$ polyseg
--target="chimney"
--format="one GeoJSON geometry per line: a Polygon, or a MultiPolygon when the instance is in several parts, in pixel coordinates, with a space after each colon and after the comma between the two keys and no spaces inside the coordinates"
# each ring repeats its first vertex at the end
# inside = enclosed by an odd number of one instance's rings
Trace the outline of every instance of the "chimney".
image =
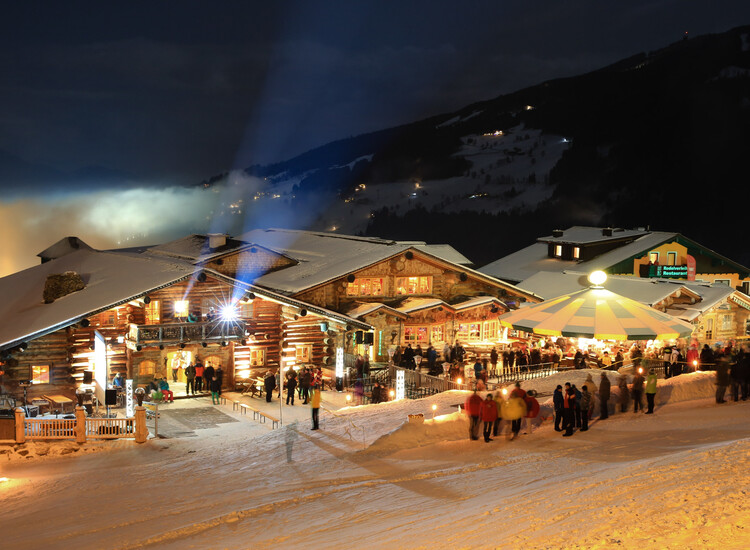
{"type": "Polygon", "coordinates": [[[602,235],[605,236],[613,236],[613,228],[609,227],[602,229],[602,235]]]}
{"type": "Polygon", "coordinates": [[[215,249],[224,246],[226,243],[227,235],[218,233],[211,233],[207,234],[209,242],[209,249],[215,249]]]}
{"type": "Polygon", "coordinates": [[[561,237],[562,237],[564,233],[563,230],[557,229],[556,229],[552,231],[552,236],[556,238],[561,237]]]}

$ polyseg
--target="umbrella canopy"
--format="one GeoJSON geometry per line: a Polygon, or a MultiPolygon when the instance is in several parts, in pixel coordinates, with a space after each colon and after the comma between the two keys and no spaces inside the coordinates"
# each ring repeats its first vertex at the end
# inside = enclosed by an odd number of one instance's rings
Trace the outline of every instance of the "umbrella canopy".
{"type": "Polygon", "coordinates": [[[692,325],[628,298],[599,287],[593,287],[509,312],[499,317],[500,322],[505,326],[541,335],[557,337],[581,337],[605,340],[642,340],[657,339],[666,340],[689,336],[693,330],[692,325]]]}

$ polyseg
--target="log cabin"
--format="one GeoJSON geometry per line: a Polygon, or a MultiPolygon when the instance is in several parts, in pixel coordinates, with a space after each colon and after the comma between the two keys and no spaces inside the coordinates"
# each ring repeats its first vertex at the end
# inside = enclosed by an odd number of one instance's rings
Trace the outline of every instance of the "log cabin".
{"type": "Polygon", "coordinates": [[[348,353],[353,353],[351,333],[372,330],[366,322],[230,277],[209,266],[223,267],[222,254],[248,254],[243,270],[265,272],[291,262],[277,254],[240,243],[224,243],[225,250],[215,250],[200,262],[149,248],[108,251],[94,250],[76,237],[66,237],[40,254],[42,264],[0,279],[0,312],[5,320],[0,329],[0,392],[27,401],[55,394],[73,398],[77,388],[104,390],[118,372],[141,386],[160,376],[172,381],[172,367],[184,381],[183,367],[196,359],[222,367],[227,389],[266,370],[306,363],[332,366],[337,348],[349,346],[348,353]]]}

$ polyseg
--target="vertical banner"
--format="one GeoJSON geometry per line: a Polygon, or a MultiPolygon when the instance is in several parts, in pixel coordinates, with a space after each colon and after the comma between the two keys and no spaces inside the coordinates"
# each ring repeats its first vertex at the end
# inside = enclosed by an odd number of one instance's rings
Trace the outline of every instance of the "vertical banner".
{"type": "Polygon", "coordinates": [[[127,379],[125,388],[126,396],[126,417],[131,418],[133,417],[135,412],[134,408],[133,389],[133,379],[127,379]]]}
{"type": "Polygon", "coordinates": [[[107,352],[106,342],[102,334],[97,330],[94,334],[95,342],[93,363],[94,369],[95,395],[99,403],[105,404],[105,390],[107,389],[108,379],[107,352]]]}
{"type": "Polygon", "coordinates": [[[694,281],[696,276],[696,261],[694,257],[688,254],[686,258],[687,270],[687,280],[694,281]]]}
{"type": "Polygon", "coordinates": [[[396,400],[405,399],[405,374],[403,370],[397,370],[396,377],[396,400]]]}
{"type": "Polygon", "coordinates": [[[336,352],[335,377],[339,378],[343,378],[344,374],[344,351],[343,347],[337,347],[336,352]]]}

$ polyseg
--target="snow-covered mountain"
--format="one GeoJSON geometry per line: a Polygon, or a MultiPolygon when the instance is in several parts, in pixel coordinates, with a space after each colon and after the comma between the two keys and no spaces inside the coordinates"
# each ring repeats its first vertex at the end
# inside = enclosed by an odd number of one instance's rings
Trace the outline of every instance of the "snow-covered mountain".
{"type": "Polygon", "coordinates": [[[722,247],[726,234],[741,232],[741,215],[712,224],[714,213],[722,213],[727,197],[739,192],[744,180],[746,152],[750,146],[750,26],[678,42],[656,52],[645,52],[585,75],[556,80],[407,125],[333,142],[284,162],[219,175],[201,183],[208,189],[224,183],[230,191],[222,209],[244,228],[278,225],[370,234],[394,238],[449,242],[481,265],[561,225],[581,222],[629,227],[639,225],[684,232],[737,258],[737,252],[722,247]],[[694,215],[699,213],[706,222],[695,228],[694,215]],[[512,234],[515,239],[483,238],[512,234]]]}

